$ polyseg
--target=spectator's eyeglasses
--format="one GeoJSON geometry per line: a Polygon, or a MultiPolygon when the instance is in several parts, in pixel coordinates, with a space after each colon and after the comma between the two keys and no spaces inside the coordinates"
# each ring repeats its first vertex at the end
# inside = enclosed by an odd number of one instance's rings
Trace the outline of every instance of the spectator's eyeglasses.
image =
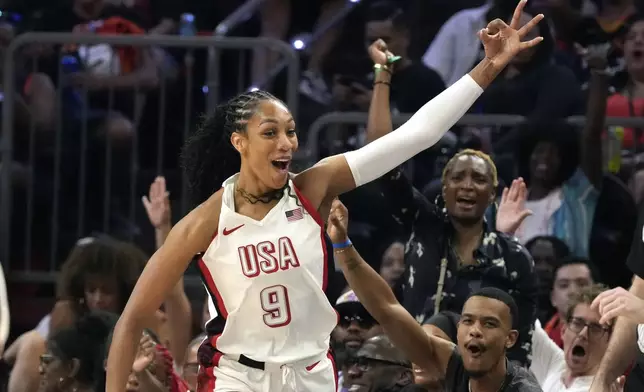
{"type": "Polygon", "coordinates": [[[46,366],[54,362],[55,361],[55,357],[53,355],[49,354],[41,354],[39,358],[40,362],[40,363],[42,366],[46,366]]]}
{"type": "Polygon", "coordinates": [[[353,315],[351,316],[342,316],[340,319],[338,324],[343,328],[348,328],[352,322],[356,322],[360,328],[364,329],[368,329],[372,327],[377,324],[375,320],[371,317],[365,317],[357,315],[353,315]]]}
{"type": "Polygon", "coordinates": [[[575,317],[571,317],[568,321],[568,328],[573,332],[577,334],[582,332],[582,331],[586,326],[588,329],[588,333],[589,337],[594,338],[599,338],[603,336],[606,332],[610,332],[611,328],[603,326],[597,323],[590,323],[582,318],[575,317]]]}
{"type": "Polygon", "coordinates": [[[379,359],[372,358],[363,356],[349,357],[345,362],[348,368],[355,366],[362,371],[366,371],[372,368],[379,366],[395,366],[402,367],[410,369],[412,368],[411,364],[407,364],[391,361],[379,359]]]}

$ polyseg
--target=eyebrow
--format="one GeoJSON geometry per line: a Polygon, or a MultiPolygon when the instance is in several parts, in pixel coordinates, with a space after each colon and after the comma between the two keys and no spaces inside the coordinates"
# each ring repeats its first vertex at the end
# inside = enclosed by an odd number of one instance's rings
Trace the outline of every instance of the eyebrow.
{"type": "MultiPolygon", "coordinates": [[[[278,123],[280,122],[276,119],[272,118],[265,118],[267,119],[263,119],[260,123],[260,125],[267,123],[278,123]]],[[[285,122],[290,123],[294,122],[294,119],[291,117],[285,122]]]]}
{"type": "Polygon", "coordinates": [[[501,320],[499,318],[492,316],[479,316],[472,314],[468,313],[464,313],[460,316],[463,318],[465,317],[470,318],[476,318],[480,319],[484,321],[494,321],[498,323],[501,323],[501,320]]]}

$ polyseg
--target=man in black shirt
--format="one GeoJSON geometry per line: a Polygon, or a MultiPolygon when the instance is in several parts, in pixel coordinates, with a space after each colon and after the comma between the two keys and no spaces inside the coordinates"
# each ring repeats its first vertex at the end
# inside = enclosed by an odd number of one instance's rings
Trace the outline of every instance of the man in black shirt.
{"type": "Polygon", "coordinates": [[[388,337],[414,363],[425,369],[435,369],[445,381],[443,390],[458,392],[498,391],[503,392],[536,392],[542,390],[532,374],[506,358],[506,350],[515,345],[519,334],[516,328],[519,310],[511,296],[503,291],[493,287],[485,287],[471,294],[464,305],[457,333],[457,346],[451,342],[427,333],[400,304],[384,279],[366,263],[351,245],[347,235],[348,211],[337,199],[331,208],[329,234],[334,244],[350,244],[343,248],[336,248],[335,257],[350,285],[368,311],[384,328],[388,337]]]}
{"type": "MultiPolygon", "coordinates": [[[[625,371],[633,359],[637,361],[626,380],[624,392],[644,391],[644,355],[637,348],[637,335],[636,324],[632,321],[621,316],[616,321],[608,348],[603,358],[591,388],[589,392],[603,392],[609,390],[610,384],[625,371]]],[[[637,226],[627,264],[630,269],[635,275],[629,291],[637,297],[644,299],[644,204],[640,208],[637,226]]],[[[599,301],[594,301],[593,306],[597,307],[599,301]]]]}

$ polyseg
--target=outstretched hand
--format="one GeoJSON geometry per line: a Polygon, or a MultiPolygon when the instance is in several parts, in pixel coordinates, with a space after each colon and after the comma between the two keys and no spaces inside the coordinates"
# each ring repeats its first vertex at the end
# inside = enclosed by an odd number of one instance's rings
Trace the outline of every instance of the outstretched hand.
{"type": "Polygon", "coordinates": [[[520,19],[527,0],[521,0],[515,9],[510,25],[508,25],[500,19],[496,19],[490,22],[487,27],[479,31],[478,35],[482,42],[484,47],[486,58],[499,66],[506,66],[514,56],[519,52],[535,46],[544,39],[540,36],[522,43],[522,39],[544,18],[543,14],[539,14],[523,26],[520,26],[520,19]]]}
{"type": "Polygon", "coordinates": [[[146,211],[151,224],[156,229],[171,225],[171,210],[169,198],[169,192],[167,191],[165,178],[158,175],[150,186],[149,195],[142,197],[142,202],[146,211]]]}
{"type": "Polygon", "coordinates": [[[513,235],[526,217],[530,216],[533,212],[525,208],[525,204],[528,192],[523,178],[519,177],[513,181],[509,189],[504,188],[499,206],[497,211],[496,226],[497,231],[508,234],[513,235]]]}
{"type": "Polygon", "coordinates": [[[333,202],[331,208],[328,220],[327,233],[333,243],[342,243],[348,241],[348,210],[340,200],[336,198],[333,202]]]}

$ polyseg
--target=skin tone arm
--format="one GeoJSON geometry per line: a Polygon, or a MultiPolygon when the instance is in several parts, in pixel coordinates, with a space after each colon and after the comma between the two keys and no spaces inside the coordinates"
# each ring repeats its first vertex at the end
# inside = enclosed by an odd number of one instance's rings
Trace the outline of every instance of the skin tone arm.
{"type": "Polygon", "coordinates": [[[148,262],[114,330],[113,341],[117,343],[111,345],[107,365],[107,377],[106,390],[110,392],[122,392],[127,381],[146,319],[151,318],[166,298],[166,293],[170,292],[177,284],[194,255],[207,249],[217,228],[221,203],[221,191],[218,191],[205,202],[193,210],[174,226],[163,245],[155,253],[148,262]]]}
{"type": "Polygon", "coordinates": [[[606,113],[605,109],[609,90],[609,75],[605,70],[607,66],[607,51],[605,47],[600,49],[583,49],[583,54],[591,70],[589,89],[589,94],[586,112],[586,122],[581,137],[581,167],[589,181],[593,184],[595,188],[600,189],[603,177],[602,146],[601,135],[604,129],[606,113]]]}
{"type": "MultiPolygon", "coordinates": [[[[378,321],[394,344],[404,352],[411,361],[423,368],[438,369],[441,375],[445,374],[449,360],[454,348],[454,344],[426,333],[416,321],[402,306],[396,299],[394,294],[385,280],[362,259],[353,246],[349,246],[335,251],[335,259],[340,265],[349,284],[369,313],[378,321]]],[[[329,235],[334,243],[342,243],[348,240],[347,232],[348,212],[346,208],[337,198],[333,203],[329,219],[329,235]]]]}
{"type": "MultiPolygon", "coordinates": [[[[172,289],[164,301],[165,309],[170,329],[170,345],[169,349],[175,361],[179,366],[183,365],[185,352],[190,340],[192,313],[192,309],[184,288],[183,274],[177,283],[172,289]]],[[[151,223],[155,230],[156,248],[161,248],[172,229],[171,218],[171,207],[164,177],[159,176],[151,183],[148,197],[143,197],[142,201],[151,223]]]]}
{"type": "Polygon", "coordinates": [[[519,26],[521,13],[527,1],[522,0],[516,8],[510,26],[497,18],[478,34],[484,45],[486,56],[469,74],[470,81],[464,79],[462,84],[456,83],[424,106],[405,124],[376,143],[371,143],[359,150],[327,158],[295,177],[296,183],[314,205],[318,206],[340,194],[344,193],[375,179],[407,160],[419,152],[434,145],[442,136],[464,113],[480,94],[498,75],[518,52],[538,44],[543,39],[539,37],[527,42],[520,41],[544,16],[539,14],[523,27],[519,26]],[[460,101],[461,97],[467,98],[468,102],[464,105],[460,101]],[[353,166],[348,160],[348,154],[352,154],[353,166]],[[407,143],[393,143],[405,139],[407,143]],[[472,83],[477,86],[475,92],[472,83]]]}
{"type": "MultiPolygon", "coordinates": [[[[637,349],[636,338],[636,323],[633,321],[624,317],[618,317],[614,327],[608,348],[602,359],[601,363],[592,385],[590,392],[602,392],[606,390],[615,379],[623,373],[634,358],[637,349]]],[[[610,304],[612,291],[603,293],[593,301],[592,308],[599,310],[600,314],[605,314],[601,311],[610,304]]],[[[644,298],[644,280],[637,276],[635,276],[629,292],[639,298],[644,298]]]]}

